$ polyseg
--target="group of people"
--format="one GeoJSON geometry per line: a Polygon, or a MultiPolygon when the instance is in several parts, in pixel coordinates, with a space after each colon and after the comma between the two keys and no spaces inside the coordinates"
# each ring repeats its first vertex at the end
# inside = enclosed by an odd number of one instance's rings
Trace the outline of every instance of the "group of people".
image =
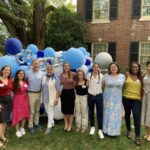
{"type": "Polygon", "coordinates": [[[0,138],[2,142],[0,142],[0,147],[3,147],[3,142],[8,142],[8,140],[5,136],[6,123],[10,119],[10,115],[12,111],[12,127],[16,126],[16,136],[20,137],[26,134],[24,127],[26,119],[28,122],[28,128],[30,133],[35,133],[37,129],[42,127],[39,123],[39,116],[40,104],[44,103],[45,108],[48,118],[47,128],[46,129],[45,134],[49,134],[55,125],[54,120],[54,108],[58,103],[60,97],[61,103],[61,111],[64,117],[64,131],[67,132],[71,131],[74,118],[75,116],[75,121],[76,127],[75,131],[83,133],[88,129],[88,117],[91,126],[89,134],[94,136],[96,128],[94,116],[96,112],[98,125],[97,124],[99,138],[104,140],[104,135],[115,136],[119,136],[121,132],[122,116],[123,109],[125,112],[125,119],[127,130],[127,138],[132,140],[132,136],[130,118],[132,112],[134,121],[135,131],[135,144],[141,145],[140,132],[141,124],[146,126],[147,132],[145,139],[146,141],[150,142],[150,73],[150,62],[147,62],[147,72],[142,76],[140,65],[137,63],[132,63],[129,68],[129,70],[125,75],[121,74],[119,66],[114,62],[109,65],[108,72],[103,75],[101,72],[99,64],[94,63],[92,67],[92,72],[85,76],[84,71],[79,70],[75,73],[71,71],[69,63],[65,63],[63,67],[63,71],[59,77],[55,75],[52,65],[48,65],[45,73],[40,70],[40,63],[38,60],[34,60],[31,69],[25,73],[23,70],[18,70],[14,79],[11,79],[11,66],[5,66],[1,69],[0,86],[0,138]]]}

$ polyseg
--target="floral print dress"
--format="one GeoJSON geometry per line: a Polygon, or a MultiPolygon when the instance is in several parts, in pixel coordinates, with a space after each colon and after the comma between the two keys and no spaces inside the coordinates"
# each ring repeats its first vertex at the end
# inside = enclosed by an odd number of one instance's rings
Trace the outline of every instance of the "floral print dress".
{"type": "Polygon", "coordinates": [[[122,119],[122,88],[125,81],[125,77],[123,74],[119,74],[115,77],[110,76],[112,75],[107,74],[105,76],[104,74],[103,82],[105,86],[103,96],[103,105],[104,110],[103,115],[103,132],[108,135],[112,136],[116,136],[120,135],[121,125],[122,119]]]}

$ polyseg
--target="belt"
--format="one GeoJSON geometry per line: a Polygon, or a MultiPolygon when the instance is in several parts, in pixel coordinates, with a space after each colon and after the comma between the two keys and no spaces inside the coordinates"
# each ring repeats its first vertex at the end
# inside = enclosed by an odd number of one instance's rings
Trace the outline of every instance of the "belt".
{"type": "Polygon", "coordinates": [[[103,93],[96,94],[92,94],[88,93],[93,96],[97,96],[103,93]]]}
{"type": "Polygon", "coordinates": [[[30,93],[40,93],[40,91],[27,91],[30,93]]]}

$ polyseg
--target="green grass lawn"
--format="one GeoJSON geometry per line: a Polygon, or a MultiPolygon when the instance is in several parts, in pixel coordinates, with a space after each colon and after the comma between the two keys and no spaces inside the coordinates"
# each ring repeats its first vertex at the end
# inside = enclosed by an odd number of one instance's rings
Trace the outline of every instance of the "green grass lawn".
{"type": "Polygon", "coordinates": [[[101,140],[99,138],[97,132],[96,133],[96,134],[92,136],[88,134],[89,130],[85,133],[84,134],[78,133],[74,131],[66,132],[63,131],[63,120],[54,122],[56,123],[55,129],[54,127],[49,135],[44,135],[45,130],[46,126],[47,118],[40,118],[40,122],[43,127],[45,128],[38,130],[35,134],[31,135],[27,130],[27,134],[21,138],[20,139],[15,136],[15,129],[11,128],[10,124],[8,124],[6,132],[7,137],[9,138],[9,142],[6,146],[8,150],[101,150],[99,149],[108,150],[150,150],[150,143],[145,142],[143,138],[145,130],[142,127],[142,136],[141,134],[142,140],[142,145],[139,147],[134,144],[134,140],[128,140],[125,135],[126,135],[126,131],[124,123],[124,119],[123,121],[122,132],[121,136],[117,137],[111,137],[105,136],[105,139],[101,140]]]}

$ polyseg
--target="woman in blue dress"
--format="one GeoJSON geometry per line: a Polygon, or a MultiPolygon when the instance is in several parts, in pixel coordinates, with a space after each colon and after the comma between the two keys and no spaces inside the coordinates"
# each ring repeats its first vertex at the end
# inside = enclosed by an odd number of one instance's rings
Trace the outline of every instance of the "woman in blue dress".
{"type": "Polygon", "coordinates": [[[121,125],[122,119],[122,88],[125,81],[125,76],[122,74],[120,74],[120,70],[118,65],[115,63],[111,63],[109,66],[109,73],[104,75],[103,81],[104,85],[103,102],[104,103],[103,110],[104,108],[103,117],[103,132],[108,135],[111,136],[116,136],[120,135],[121,125]]]}

